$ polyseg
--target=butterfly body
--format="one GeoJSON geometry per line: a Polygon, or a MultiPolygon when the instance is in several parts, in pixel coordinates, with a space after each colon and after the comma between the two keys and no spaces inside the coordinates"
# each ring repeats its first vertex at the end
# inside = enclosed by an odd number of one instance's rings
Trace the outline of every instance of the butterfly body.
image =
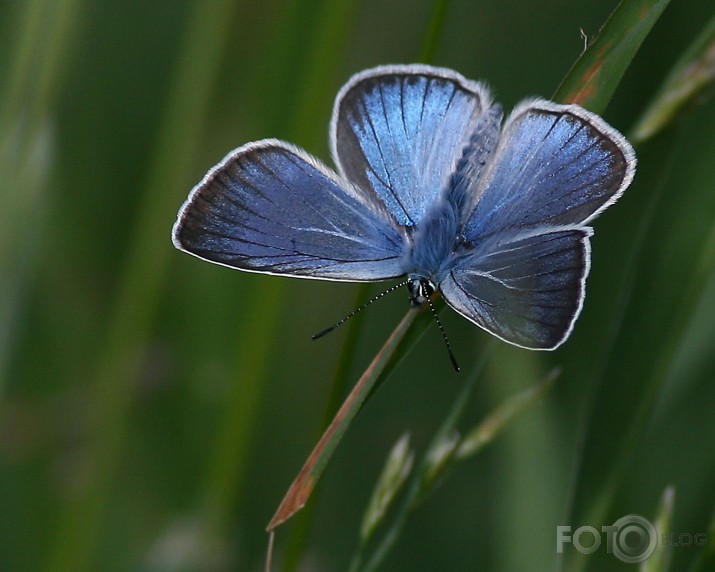
{"type": "Polygon", "coordinates": [[[452,308],[477,325],[508,342],[531,349],[554,349],[567,338],[582,307],[590,260],[590,227],[586,224],[616,200],[633,179],[636,157],[626,139],[599,117],[579,107],[529,99],[516,107],[506,119],[484,85],[466,79],[451,70],[419,65],[381,67],[355,75],[338,93],[330,127],[331,150],[337,173],[291,144],[269,139],[235,149],[196,186],[181,209],[172,234],[175,246],[206,260],[242,270],[297,277],[345,281],[375,281],[406,276],[412,304],[422,304],[437,290],[452,308]]]}

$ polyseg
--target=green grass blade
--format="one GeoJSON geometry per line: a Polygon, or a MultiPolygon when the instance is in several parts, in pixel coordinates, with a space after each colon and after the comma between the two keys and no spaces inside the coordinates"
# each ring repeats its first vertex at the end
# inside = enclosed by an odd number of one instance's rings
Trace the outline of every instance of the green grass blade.
{"type": "Polygon", "coordinates": [[[543,397],[551,388],[562,371],[557,368],[552,371],[542,382],[510,398],[494,410],[481,422],[465,435],[455,453],[455,459],[461,461],[465,460],[475,455],[485,446],[490,443],[509,421],[526,407],[543,397]]]}
{"type": "Polygon", "coordinates": [[[652,137],[678,118],[683,111],[695,103],[702,104],[702,96],[715,80],[715,13],[711,19],[689,48],[678,61],[660,89],[658,93],[633,130],[632,139],[636,142],[641,142],[652,137]]]}
{"type": "Polygon", "coordinates": [[[226,537],[239,496],[244,490],[245,471],[253,428],[259,409],[265,381],[265,370],[270,361],[274,346],[275,325],[279,322],[286,290],[279,281],[267,281],[246,316],[247,323],[252,324],[250,335],[241,337],[236,353],[233,382],[224,403],[223,416],[214,440],[214,452],[207,464],[207,479],[203,491],[203,521],[206,544],[226,537]]]}
{"type": "MultiPolygon", "coordinates": [[[[337,67],[337,54],[341,53],[340,47],[347,35],[347,22],[354,9],[352,1],[330,3],[332,9],[327,13],[325,31],[319,34],[313,50],[314,54],[311,72],[308,77],[329,77],[337,67]],[[330,58],[325,55],[334,54],[330,58]]],[[[353,354],[359,340],[359,328],[362,316],[358,315],[346,326],[349,330],[338,360],[337,368],[326,410],[331,417],[337,407],[336,397],[341,394],[346,381],[353,354]]],[[[420,61],[430,62],[433,58],[444,30],[444,20],[450,4],[450,0],[436,0],[433,4],[432,14],[427,26],[420,61]]],[[[314,501],[307,510],[301,514],[292,532],[286,552],[286,570],[294,570],[298,567],[312,519],[313,511],[316,505],[314,501]]],[[[302,125],[310,126],[319,115],[319,105],[325,99],[321,95],[324,91],[318,82],[314,82],[313,88],[305,90],[301,98],[300,122],[293,124],[296,129],[302,125]]],[[[407,343],[398,348],[396,358],[390,362],[385,373],[375,387],[385,379],[393,365],[401,358],[400,351],[411,344],[407,343]]],[[[356,307],[360,307],[367,295],[368,285],[359,285],[356,307]]],[[[414,334],[418,337],[423,332],[427,322],[423,321],[423,326],[414,334]]],[[[327,427],[331,418],[327,417],[323,428],[327,427]]],[[[373,390],[369,390],[367,397],[372,394],[373,390]]]]}
{"type": "MultiPolygon", "coordinates": [[[[354,362],[355,352],[362,334],[361,329],[365,312],[359,312],[354,316],[342,327],[348,329],[341,347],[329,395],[326,401],[321,422],[315,438],[316,442],[328,426],[341,404],[342,396],[347,393],[346,389],[354,362]]],[[[296,515],[284,553],[285,562],[284,567],[284,572],[292,572],[298,569],[305,549],[316,508],[319,504],[315,498],[319,493],[320,488],[313,493],[314,502],[308,504],[303,511],[296,515]]],[[[361,308],[369,299],[369,283],[357,285],[353,308],[361,308]]]]}
{"type": "Polygon", "coordinates": [[[712,540],[715,536],[715,513],[713,513],[709,524],[707,533],[698,533],[698,540],[699,552],[693,560],[692,565],[688,568],[688,572],[708,572],[715,569],[715,544],[712,540]]]}
{"type": "Polygon", "coordinates": [[[365,511],[360,529],[360,543],[364,545],[368,542],[384,518],[392,504],[400,492],[413,467],[414,461],[414,453],[410,446],[408,432],[405,432],[393,446],[383,467],[365,511]]]}
{"type": "Polygon", "coordinates": [[[58,98],[64,83],[64,71],[69,58],[72,36],[77,33],[77,16],[82,3],[78,0],[53,1],[33,0],[17,7],[19,18],[15,31],[16,37],[3,90],[0,94],[0,178],[3,188],[0,194],[0,399],[5,386],[6,371],[16,333],[13,328],[22,312],[23,294],[34,267],[39,239],[47,211],[47,185],[54,157],[53,122],[58,98]]]}
{"type": "Polygon", "coordinates": [[[420,313],[425,316],[424,308],[410,310],[398,325],[363,374],[345,401],[318,443],[289,489],[267,528],[270,532],[289,519],[305,505],[326,465],[352,421],[377,385],[395,365],[398,354],[397,350],[411,340],[407,334],[411,326],[420,313]]]}
{"type": "Polygon", "coordinates": [[[126,260],[103,347],[99,355],[89,436],[84,453],[86,460],[85,486],[65,505],[47,569],[56,572],[65,570],[76,572],[93,569],[93,558],[103,518],[117,474],[131,408],[130,397],[139,361],[149,333],[170,259],[174,253],[170,246],[169,235],[175,212],[166,210],[166,205],[174,203],[178,192],[191,186],[190,166],[200,141],[200,130],[225,45],[231,31],[230,16],[236,5],[235,0],[214,0],[196,3],[189,19],[191,24],[179,62],[157,147],[157,151],[126,260]]]}
{"type": "MultiPolygon", "coordinates": [[[[265,55],[264,65],[256,68],[263,70],[275,67],[282,69],[293,68],[287,81],[295,81],[295,102],[289,108],[290,114],[277,113],[265,124],[274,126],[287,140],[300,141],[310,148],[318,147],[324,139],[327,128],[320,115],[329,107],[327,99],[333,95],[325,87],[325,82],[335,74],[355,0],[342,0],[335,2],[320,1],[290,4],[278,35],[279,49],[265,55]],[[312,33],[306,34],[304,22],[308,13],[312,33]],[[295,42],[307,43],[307,46],[296,53],[295,42]],[[304,80],[300,80],[292,75],[297,70],[302,70],[304,80]],[[281,125],[274,124],[276,117],[281,117],[281,125]]],[[[223,411],[224,418],[216,437],[219,443],[216,453],[209,464],[205,496],[205,522],[207,538],[227,540],[230,535],[231,523],[229,518],[244,492],[243,482],[250,424],[255,418],[265,380],[262,374],[270,357],[268,349],[281,317],[277,310],[276,298],[283,298],[285,284],[281,283],[257,293],[254,305],[262,309],[248,323],[260,324],[248,339],[244,339],[238,352],[249,358],[253,366],[248,377],[245,360],[236,361],[233,378],[242,382],[236,385],[229,403],[223,411]]],[[[287,79],[267,73],[274,81],[263,90],[279,98],[286,90],[279,85],[287,79]]],[[[294,531],[296,539],[290,549],[293,555],[288,565],[288,570],[298,562],[301,550],[300,539],[306,532],[294,531]]],[[[277,108],[286,107],[271,99],[271,105],[277,108]]],[[[307,531],[308,519],[300,523],[307,531]]],[[[336,384],[342,384],[343,379],[336,377],[336,384]]]]}
{"type": "Polygon", "coordinates": [[[432,5],[432,12],[425,34],[421,53],[419,59],[420,62],[427,63],[433,62],[444,31],[444,22],[452,0],[435,0],[432,5]]]}
{"type": "Polygon", "coordinates": [[[355,0],[335,0],[325,2],[324,8],[319,14],[319,26],[306,54],[306,62],[305,77],[309,79],[303,82],[295,112],[290,122],[291,132],[304,138],[307,133],[312,140],[300,142],[311,148],[324,144],[327,129],[324,122],[326,111],[330,109],[334,95],[330,90],[326,90],[326,80],[332,80],[337,72],[348,34],[349,27],[356,3],[355,0]]]}
{"type": "Polygon", "coordinates": [[[560,102],[578,104],[597,113],[603,112],[642,43],[668,4],[670,0],[622,0],[603,26],[596,37],[588,46],[577,60],[558,88],[553,99],[560,102]]]}
{"type": "MultiPolygon", "coordinates": [[[[675,500],[675,490],[672,486],[668,486],[663,492],[656,516],[652,522],[657,532],[659,539],[663,539],[668,538],[671,532],[675,500]]],[[[654,552],[648,559],[641,563],[639,572],[668,572],[672,555],[672,546],[667,542],[659,541],[654,552]]]]}
{"type": "MultiPolygon", "coordinates": [[[[642,249],[633,272],[633,285],[640,285],[637,297],[632,291],[611,352],[600,376],[586,433],[570,522],[598,525],[609,520],[615,495],[634,458],[664,384],[672,374],[672,368],[688,327],[715,266],[715,224],[703,213],[715,214],[715,201],[711,193],[694,188],[684,192],[679,173],[669,181],[665,167],[671,162],[677,138],[671,133],[667,139],[662,138],[641,151],[640,182],[631,192],[633,203],[621,210],[623,216],[635,221],[652,207],[654,213],[643,236],[643,243],[651,247],[642,249]],[[687,251],[687,257],[672,254],[687,251]],[[669,231],[664,237],[662,229],[667,227],[669,231]]],[[[574,552],[569,553],[571,560],[566,570],[579,570],[587,566],[590,561],[574,552]]]]}
{"type": "Polygon", "coordinates": [[[453,403],[419,464],[413,472],[406,494],[392,521],[369,555],[364,544],[360,544],[350,566],[350,572],[374,572],[381,566],[401,535],[410,515],[436,488],[445,473],[479,452],[499,434],[521,412],[538,401],[550,390],[560,371],[555,369],[540,383],[508,399],[494,410],[463,439],[457,431],[457,425],[463,415],[476,383],[492,353],[496,342],[492,341],[468,376],[461,391],[453,403]]]}
{"type": "MultiPolygon", "coordinates": [[[[611,523],[605,521],[609,506],[635,439],[635,434],[624,435],[624,426],[631,426],[631,431],[635,431],[637,411],[641,409],[638,398],[629,396],[627,403],[620,397],[612,403],[618,392],[611,381],[616,375],[622,384],[626,371],[616,371],[626,358],[621,352],[621,346],[629,336],[641,336],[632,321],[633,299],[638,278],[638,266],[642,264],[642,251],[653,230],[655,215],[664,190],[664,181],[658,182],[671,158],[669,149],[659,149],[655,159],[658,168],[646,169],[643,165],[654,165],[654,157],[641,163],[639,178],[640,184],[650,188],[649,196],[639,203],[639,229],[634,234],[635,238],[628,261],[637,267],[630,269],[630,277],[625,280],[620,289],[622,300],[616,305],[623,313],[614,320],[620,328],[614,333],[604,356],[605,365],[596,374],[596,395],[592,397],[592,409],[587,427],[583,429],[585,439],[580,452],[580,466],[575,477],[571,513],[568,523],[587,523],[593,526],[611,523]],[[604,424],[599,421],[605,410],[609,411],[609,424],[604,424]],[[607,452],[601,445],[605,442],[610,443],[607,452]],[[650,211],[650,216],[642,216],[650,211]]],[[[562,562],[563,570],[574,571],[586,568],[589,558],[570,550],[562,562]]],[[[629,366],[628,373],[635,375],[629,366]]],[[[639,418],[638,426],[645,421],[639,418]]],[[[633,194],[639,188],[629,190],[633,194]]]]}
{"type": "MultiPolygon", "coordinates": [[[[426,475],[430,473],[431,465],[428,453],[418,464],[411,477],[405,494],[389,528],[377,543],[372,553],[368,554],[364,543],[360,543],[349,568],[350,572],[365,572],[375,570],[380,566],[398,539],[416,502],[424,492],[422,486],[426,481],[426,475]]],[[[493,341],[488,350],[483,352],[481,358],[467,376],[462,389],[453,403],[439,428],[432,439],[429,448],[429,452],[440,448],[454,433],[456,425],[468,402],[476,383],[485,367],[494,345],[493,341]]]]}

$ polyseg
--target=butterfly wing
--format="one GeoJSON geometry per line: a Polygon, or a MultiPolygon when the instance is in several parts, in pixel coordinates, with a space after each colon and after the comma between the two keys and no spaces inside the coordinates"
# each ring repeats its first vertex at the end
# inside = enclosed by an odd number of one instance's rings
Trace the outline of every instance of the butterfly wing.
{"type": "Polygon", "coordinates": [[[616,200],[630,183],[635,172],[635,154],[625,138],[598,117],[577,106],[565,106],[542,101],[521,104],[507,120],[494,156],[480,179],[471,183],[470,195],[477,204],[464,223],[464,234],[470,253],[456,261],[439,286],[447,302],[463,315],[488,331],[513,344],[533,349],[554,349],[567,338],[582,307],[590,261],[589,237],[593,231],[586,224],[616,200]]]}
{"type": "Polygon", "coordinates": [[[510,229],[516,231],[538,227],[551,227],[585,224],[619,198],[634,176],[636,160],[633,149],[623,136],[599,117],[576,105],[562,105],[540,100],[521,103],[504,124],[499,143],[489,166],[480,179],[473,182],[470,193],[477,202],[466,224],[465,235],[475,238],[510,229]]]}
{"type": "Polygon", "coordinates": [[[585,281],[589,268],[589,241],[590,229],[574,228],[502,240],[476,252],[453,268],[441,283],[440,288],[447,302],[458,312],[485,330],[514,345],[531,349],[553,349],[562,343],[569,335],[583,302],[585,281]]]}
{"type": "Polygon", "coordinates": [[[400,261],[404,239],[390,222],[365,203],[333,172],[303,151],[281,141],[266,140],[248,144],[232,152],[194,188],[179,213],[172,235],[176,247],[205,260],[242,270],[300,277],[350,281],[382,280],[403,274],[400,261]]]}
{"type": "Polygon", "coordinates": [[[401,226],[412,227],[417,225],[445,188],[480,117],[491,105],[488,90],[481,84],[467,80],[451,70],[419,65],[379,67],[356,75],[343,87],[337,97],[331,124],[332,155],[342,177],[354,183],[371,204],[383,205],[383,212],[401,226]]]}

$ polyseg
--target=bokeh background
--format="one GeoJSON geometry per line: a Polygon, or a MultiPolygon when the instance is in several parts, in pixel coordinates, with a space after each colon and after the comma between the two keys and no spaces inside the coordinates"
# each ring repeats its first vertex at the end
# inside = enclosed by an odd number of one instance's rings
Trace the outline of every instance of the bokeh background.
{"type": "MultiPolygon", "coordinates": [[[[359,338],[347,361],[341,354],[348,327],[314,343],[309,337],[348,313],[358,303],[356,286],[255,276],[210,265],[174,250],[168,237],[178,209],[192,186],[229,150],[253,139],[286,138],[328,162],[327,127],[334,95],[351,74],[373,65],[415,61],[423,57],[489,83],[506,109],[530,94],[549,97],[616,5],[614,0],[455,0],[446,4],[425,0],[156,0],[152,2],[5,0],[0,7],[0,571],[203,571],[262,570],[266,544],[265,525],[320,433],[339,361],[352,385],[406,311],[406,294],[393,294],[366,312],[354,330],[359,338]]],[[[591,556],[556,555],[556,525],[606,525],[631,512],[655,519],[666,486],[676,491],[669,524],[675,533],[708,533],[715,503],[715,288],[715,106],[705,98],[655,138],[638,146],[639,173],[623,199],[595,223],[593,263],[585,309],[569,342],[553,354],[533,353],[497,344],[462,422],[464,431],[509,397],[532,386],[557,364],[563,372],[546,396],[508,424],[483,452],[454,471],[412,516],[382,570],[627,570],[603,549],[591,556]]],[[[389,449],[406,430],[417,453],[422,452],[460,390],[463,378],[453,373],[437,328],[431,328],[358,416],[327,469],[307,512],[278,530],[275,569],[345,570],[355,549],[362,514],[389,449]]],[[[668,7],[636,55],[604,116],[626,135],[652,100],[669,71],[714,14],[711,0],[683,0],[668,7]]],[[[489,337],[447,309],[441,316],[462,367],[469,371],[485,350],[489,337]]],[[[702,548],[675,546],[671,570],[684,570],[702,556],[702,548]]]]}

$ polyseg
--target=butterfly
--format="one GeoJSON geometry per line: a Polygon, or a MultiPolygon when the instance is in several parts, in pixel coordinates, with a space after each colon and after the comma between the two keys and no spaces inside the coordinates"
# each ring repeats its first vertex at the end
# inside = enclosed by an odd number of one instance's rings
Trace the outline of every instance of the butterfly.
{"type": "Polygon", "coordinates": [[[528,99],[517,105],[504,121],[502,107],[493,101],[487,87],[448,69],[415,64],[376,67],[354,75],[338,92],[329,129],[331,153],[337,173],[300,148],[274,138],[249,143],[232,151],[197,184],[180,210],[172,234],[175,247],[210,262],[250,272],[335,281],[366,282],[405,277],[411,302],[420,306],[438,291],[449,306],[470,321],[506,342],[528,349],[553,350],[567,339],[582,308],[590,265],[590,221],[618,199],[634,178],[637,157],[625,137],[595,114],[575,105],[563,105],[540,99],[528,99]]]}

